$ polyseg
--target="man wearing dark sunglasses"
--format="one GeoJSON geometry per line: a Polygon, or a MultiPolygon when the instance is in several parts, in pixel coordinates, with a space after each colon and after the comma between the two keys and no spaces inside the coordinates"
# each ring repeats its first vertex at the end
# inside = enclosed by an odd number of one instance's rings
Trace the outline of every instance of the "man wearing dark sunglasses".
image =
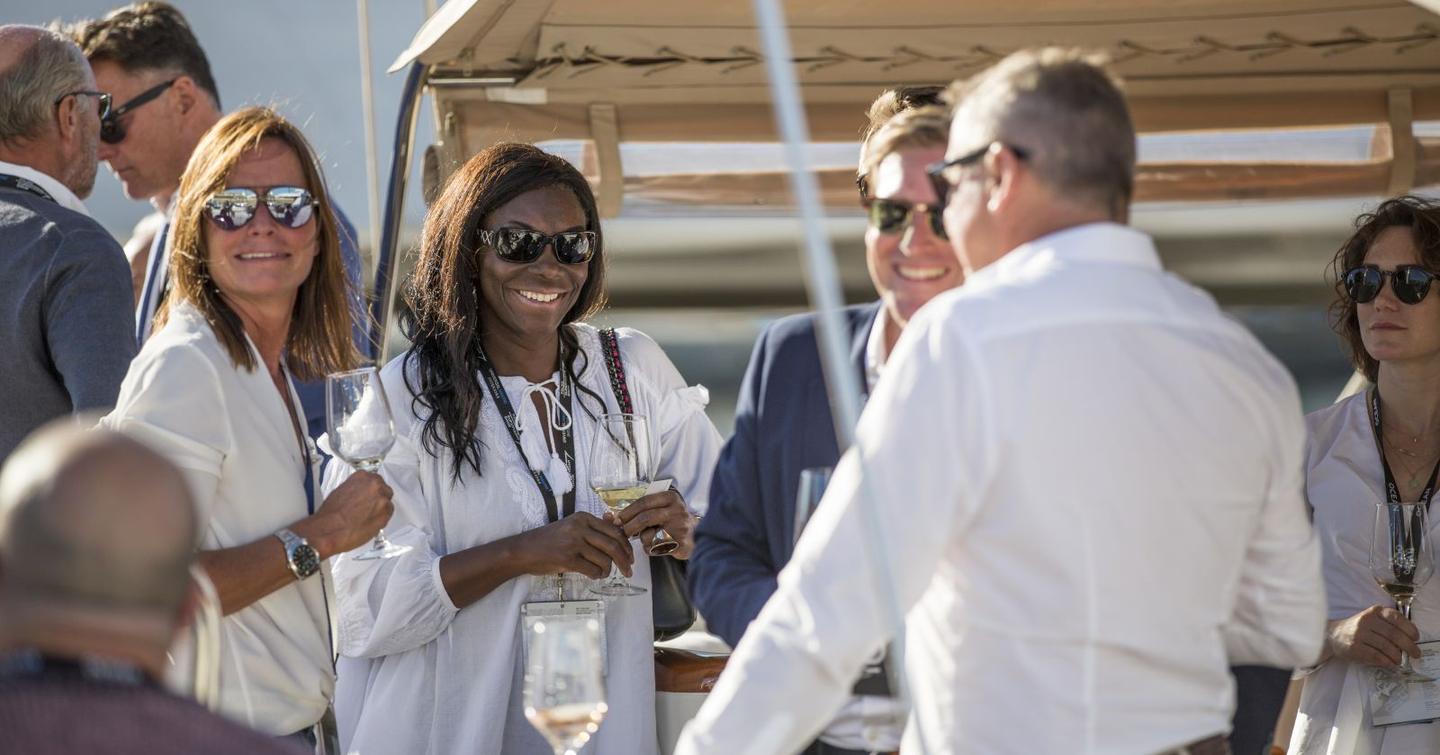
{"type": "Polygon", "coordinates": [[[73,412],[110,409],[136,348],[123,319],[132,305],[123,255],[114,240],[88,213],[82,199],[91,193],[96,170],[96,147],[101,117],[110,97],[99,90],[83,55],[70,41],[47,29],[0,25],[0,163],[0,354],[5,355],[0,377],[0,462],[30,431],[53,418],[73,412]]]}
{"type": "Polygon", "coordinates": [[[1317,546],[1303,499],[1304,428],[1297,389],[1282,365],[1203,293],[1165,272],[1150,237],[1126,225],[1134,183],[1136,135],[1118,80],[1078,51],[1049,48],[1016,52],[948,93],[954,107],[946,161],[937,161],[947,234],[966,270],[965,285],[935,297],[909,324],[863,414],[853,447],[837,468],[814,522],[775,591],[676,749],[676,755],[752,751],[759,731],[769,752],[791,752],[828,719],[841,699],[836,677],[851,673],[905,621],[907,679],[915,709],[902,748],[909,753],[1227,754],[1235,692],[1226,662],[1289,667],[1312,664],[1321,648],[1326,607],[1317,546]],[[836,578],[863,570],[885,573],[881,580],[836,578]]]}
{"type": "MultiPolygon", "coordinates": [[[[77,23],[68,30],[87,55],[98,79],[114,96],[114,107],[100,132],[99,154],[120,181],[128,198],[148,200],[157,210],[139,223],[125,249],[131,261],[136,301],[134,336],[141,345],[150,335],[153,318],[168,290],[167,242],[171,203],[189,159],[202,136],[222,117],[220,95],[206,55],[185,17],[169,4],[152,0],[119,8],[101,19],[77,23]]],[[[325,429],[323,381],[297,384],[311,437],[318,437],[325,429]]],[[[347,271],[358,289],[360,265],[355,229],[338,206],[331,206],[341,227],[341,252],[347,271]]],[[[368,353],[363,332],[356,332],[363,353],[368,353]]]]}
{"type": "MultiPolygon", "coordinates": [[[[711,629],[734,647],[775,588],[777,574],[791,556],[796,493],[802,469],[833,465],[839,457],[816,344],[814,315],[787,316],[768,327],[759,339],[742,384],[734,434],[725,447],[713,478],[710,506],[696,533],[696,548],[689,561],[689,577],[695,601],[711,629]]],[[[871,390],[906,322],[932,297],[961,283],[962,272],[940,224],[940,207],[923,170],[943,155],[949,115],[937,105],[938,87],[886,91],[871,108],[872,124],[863,142],[857,183],[868,220],[864,238],[867,267],[880,301],[843,310],[854,367],[871,390]]],[[[897,749],[906,711],[891,698],[884,673],[873,667],[854,687],[855,695],[804,753],[808,755],[885,752],[897,749]]],[[[835,574],[835,579],[864,579],[861,573],[835,574]]]]}

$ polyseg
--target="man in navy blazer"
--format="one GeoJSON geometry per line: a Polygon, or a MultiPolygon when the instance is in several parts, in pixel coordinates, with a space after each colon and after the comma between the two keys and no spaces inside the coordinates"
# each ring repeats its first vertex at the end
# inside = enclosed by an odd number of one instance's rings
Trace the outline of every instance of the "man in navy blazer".
{"type": "MultiPolygon", "coordinates": [[[[815,314],[801,314],[777,320],[762,333],[753,352],[738,398],[735,433],[723,450],[712,482],[709,510],[697,529],[688,571],[692,594],[710,629],[734,646],[776,588],[776,575],[790,557],[795,536],[794,506],[800,474],[805,468],[834,466],[840,457],[818,351],[815,314]]],[[[961,283],[963,273],[944,235],[935,196],[924,169],[943,158],[949,119],[945,109],[913,106],[933,103],[934,91],[891,90],[871,107],[871,133],[863,143],[859,185],[870,216],[865,238],[867,266],[881,301],[842,310],[849,350],[849,364],[868,391],[909,317],[934,296],[961,283]]],[[[815,755],[895,750],[898,743],[904,710],[891,700],[858,697],[805,753],[815,755]]]]}

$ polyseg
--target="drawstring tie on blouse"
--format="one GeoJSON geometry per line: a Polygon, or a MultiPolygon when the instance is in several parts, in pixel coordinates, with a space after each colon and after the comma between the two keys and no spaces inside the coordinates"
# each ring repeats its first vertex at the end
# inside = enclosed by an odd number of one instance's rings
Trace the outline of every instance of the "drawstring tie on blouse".
{"type": "Polygon", "coordinates": [[[539,394],[545,413],[545,423],[550,432],[541,433],[542,428],[526,428],[531,413],[520,411],[522,441],[528,437],[540,436],[541,446],[537,447],[532,443],[521,443],[526,462],[531,472],[543,472],[557,497],[564,495],[573,489],[573,482],[564,462],[560,457],[550,433],[568,431],[572,425],[572,415],[561,403],[554,387],[556,380],[552,378],[542,382],[528,385],[522,392],[520,400],[523,405],[533,405],[532,396],[539,394]],[[545,456],[547,450],[549,455],[548,460],[541,461],[545,456]],[[533,433],[526,433],[528,429],[537,431],[533,433]]]}

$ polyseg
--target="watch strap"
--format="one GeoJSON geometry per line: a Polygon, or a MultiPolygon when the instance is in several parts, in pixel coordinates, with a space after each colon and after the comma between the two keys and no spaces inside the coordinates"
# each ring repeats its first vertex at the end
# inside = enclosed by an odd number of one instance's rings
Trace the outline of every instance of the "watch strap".
{"type": "Polygon", "coordinates": [[[275,537],[280,540],[285,549],[287,564],[297,580],[303,580],[314,574],[318,569],[318,554],[305,538],[301,537],[287,528],[283,528],[274,533],[275,537]],[[296,554],[303,549],[308,549],[312,557],[310,569],[306,569],[296,554]]]}

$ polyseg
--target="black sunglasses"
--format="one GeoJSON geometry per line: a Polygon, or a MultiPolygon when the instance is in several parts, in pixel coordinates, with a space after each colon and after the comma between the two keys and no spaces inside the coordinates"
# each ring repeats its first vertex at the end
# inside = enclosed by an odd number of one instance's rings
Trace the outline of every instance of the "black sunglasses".
{"type": "Polygon", "coordinates": [[[868,200],[864,203],[868,211],[868,222],[881,233],[886,235],[901,233],[914,222],[915,215],[924,213],[928,218],[930,231],[942,240],[947,238],[943,225],[942,215],[943,205],[930,206],[905,203],[892,200],[875,198],[868,200]]]}
{"type": "Polygon", "coordinates": [[[112,111],[107,108],[103,115],[100,136],[101,140],[108,144],[118,144],[126,138],[126,131],[119,119],[133,110],[155,99],[175,83],[179,79],[171,79],[148,89],[112,111]]]}
{"type": "Polygon", "coordinates": [[[98,114],[102,122],[102,132],[103,128],[104,120],[109,117],[111,112],[112,98],[111,94],[97,91],[87,90],[77,90],[64,93],[55,98],[53,105],[57,108],[67,97],[78,96],[89,96],[97,98],[98,102],[98,114]]]}
{"type": "Polygon", "coordinates": [[[494,250],[499,258],[511,263],[524,264],[533,262],[541,256],[548,245],[553,245],[557,259],[564,264],[580,264],[588,262],[594,255],[599,240],[595,231],[574,231],[548,235],[538,231],[516,228],[502,228],[494,230],[479,230],[478,236],[481,243],[494,250]]]}
{"type": "MultiPolygon", "coordinates": [[[[990,149],[994,142],[955,158],[930,165],[926,170],[938,200],[938,206],[942,208],[947,205],[953,188],[959,181],[958,175],[952,179],[945,174],[949,173],[954,174],[956,168],[966,167],[979,161],[990,149]]],[[[1021,161],[1028,159],[1031,153],[1026,149],[1000,142],[1001,146],[1009,150],[1021,161]]]]}
{"type": "Polygon", "coordinates": [[[1392,271],[1384,271],[1373,265],[1364,265],[1351,269],[1344,274],[1343,283],[1348,296],[1357,304],[1369,303],[1377,298],[1384,284],[1384,280],[1388,275],[1394,293],[1397,299],[1408,305],[1418,304],[1424,299],[1437,275],[1419,265],[1399,265],[1392,271]]]}
{"type": "Polygon", "coordinates": [[[225,188],[205,201],[205,211],[213,222],[220,228],[227,231],[234,231],[244,226],[253,219],[262,200],[272,218],[280,225],[293,229],[303,227],[313,216],[314,210],[318,203],[307,189],[290,186],[279,186],[268,189],[263,196],[250,188],[225,188]]]}

